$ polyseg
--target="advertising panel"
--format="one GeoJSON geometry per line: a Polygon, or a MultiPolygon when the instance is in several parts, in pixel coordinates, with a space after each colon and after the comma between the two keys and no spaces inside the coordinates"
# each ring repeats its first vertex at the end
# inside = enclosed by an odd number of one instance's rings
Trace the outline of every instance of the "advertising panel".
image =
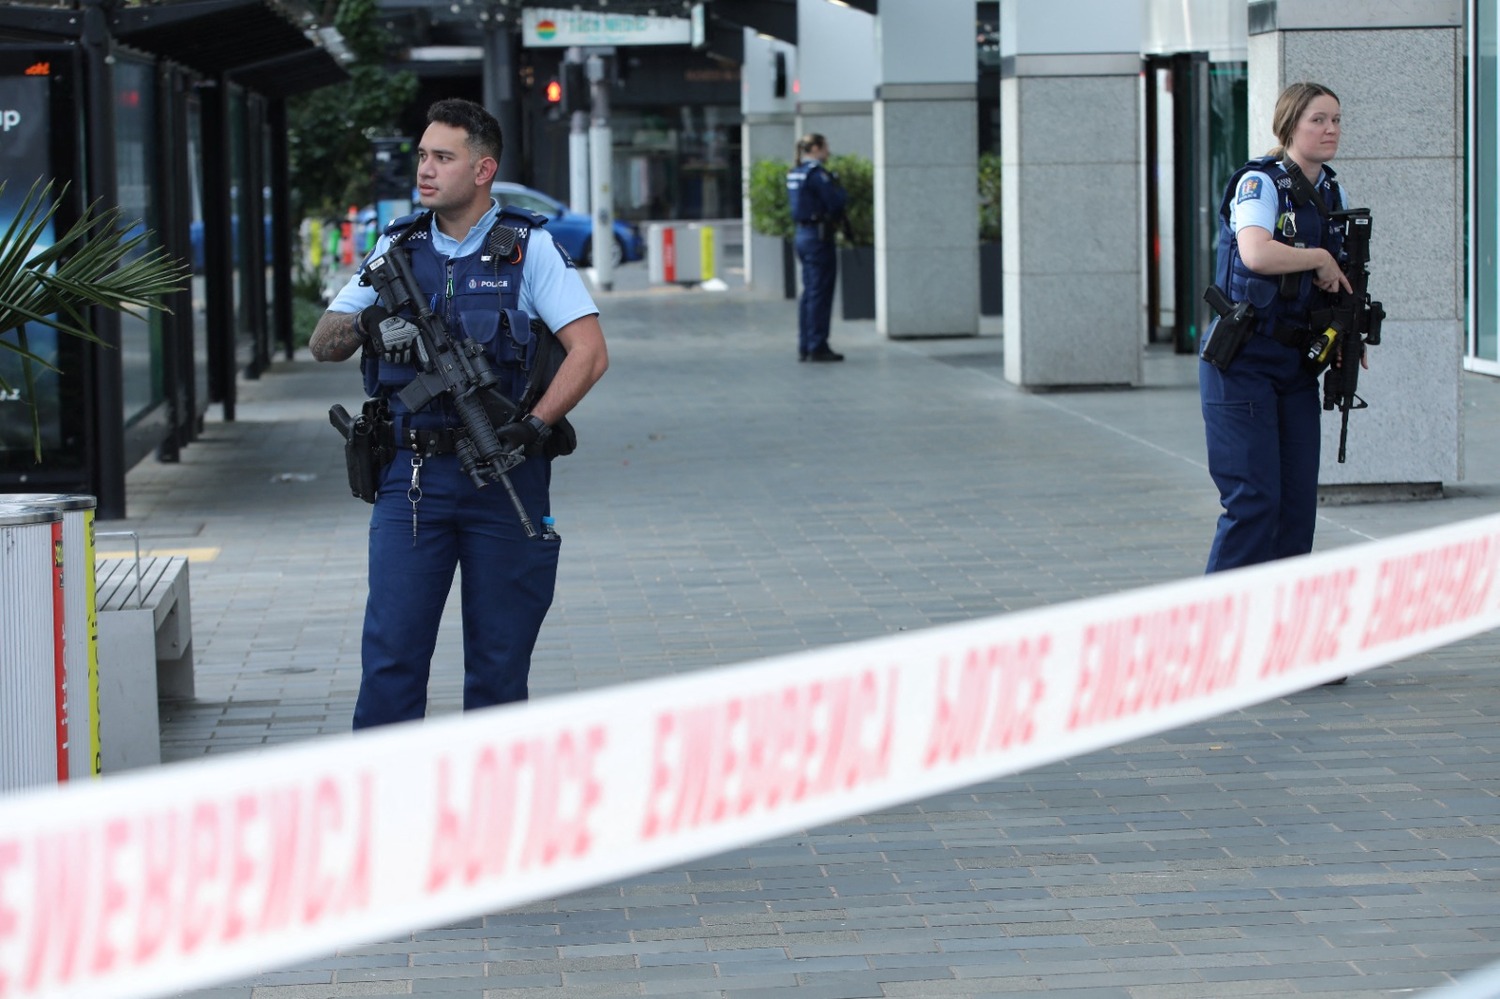
{"type": "MultiPolygon", "coordinates": [[[[62,47],[0,47],[0,211],[0,229],[9,229],[34,184],[69,179],[58,174],[60,151],[66,149],[68,136],[56,134],[55,125],[73,83],[71,52],[62,47]]],[[[29,388],[20,355],[15,349],[24,341],[20,330],[0,330],[0,377],[6,384],[0,391],[0,472],[23,471],[35,464],[31,408],[34,403],[38,414],[42,452],[48,466],[81,464],[83,456],[77,442],[81,410],[77,397],[82,394],[82,352],[47,326],[33,322],[24,327],[25,348],[44,361],[72,374],[72,383],[66,383],[67,376],[33,363],[29,388]]],[[[61,220],[53,219],[36,245],[38,250],[50,246],[61,220]]]]}

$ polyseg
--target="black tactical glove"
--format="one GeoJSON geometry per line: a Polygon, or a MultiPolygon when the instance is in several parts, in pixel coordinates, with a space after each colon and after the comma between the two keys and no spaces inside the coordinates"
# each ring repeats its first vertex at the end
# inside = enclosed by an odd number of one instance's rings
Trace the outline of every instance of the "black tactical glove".
{"type": "Polygon", "coordinates": [[[497,440],[509,451],[523,450],[529,455],[538,453],[552,431],[550,427],[538,417],[533,414],[529,414],[519,420],[505,424],[496,431],[497,440]]]}
{"type": "Polygon", "coordinates": [[[417,363],[420,349],[419,332],[416,326],[402,317],[392,316],[380,304],[367,307],[359,314],[356,322],[371,350],[380,358],[393,364],[411,365],[417,363]]]}

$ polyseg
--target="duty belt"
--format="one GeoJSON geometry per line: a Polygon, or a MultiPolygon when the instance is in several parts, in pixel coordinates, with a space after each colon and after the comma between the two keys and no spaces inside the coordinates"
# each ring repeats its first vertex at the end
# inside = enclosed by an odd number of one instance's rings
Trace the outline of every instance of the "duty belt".
{"type": "Polygon", "coordinates": [[[1300,351],[1306,351],[1312,340],[1314,332],[1310,329],[1303,327],[1294,327],[1277,323],[1271,331],[1271,335],[1277,342],[1300,351]]]}
{"type": "Polygon", "coordinates": [[[455,453],[457,441],[462,431],[457,428],[443,428],[431,429],[408,428],[402,431],[393,431],[391,444],[399,451],[409,451],[428,457],[455,453]]]}

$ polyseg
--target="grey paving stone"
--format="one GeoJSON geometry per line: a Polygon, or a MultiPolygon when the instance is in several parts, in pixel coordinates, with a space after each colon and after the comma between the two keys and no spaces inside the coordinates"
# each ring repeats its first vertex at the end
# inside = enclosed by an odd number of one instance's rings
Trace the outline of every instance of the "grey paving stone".
{"type": "Polygon", "coordinates": [[[411,991],[410,982],[388,982],[365,982],[342,984],[259,986],[254,988],[251,993],[252,999],[343,999],[343,997],[409,995],[411,991]]]}
{"type": "MultiPolygon", "coordinates": [[[[741,993],[912,996],[1090,995],[1093,999],[1322,994],[1349,999],[1435,985],[1447,963],[1463,971],[1500,957],[1500,757],[1495,748],[1500,637],[1493,633],[1217,719],[533,906],[357,948],[264,978],[254,999],[335,999],[340,993],[569,998],[635,995],[723,996],[730,978],[741,993]]],[[[533,696],[544,697],[1090,596],[1198,574],[1218,507],[1203,462],[1193,359],[1148,348],[1141,391],[1026,394],[1004,382],[996,324],[971,341],[887,341],[868,323],[837,323],[834,337],[850,358],[837,372],[786,364],[794,306],[733,292],[717,296],[620,291],[602,299],[613,370],[575,415],[583,445],[554,468],[554,503],[566,540],[556,601],[535,655],[533,696]]],[[[316,365],[303,355],[241,385],[236,422],[215,420],[174,465],[146,461],[129,471],[127,520],[144,537],[218,548],[192,571],[198,699],[164,706],[163,747],[170,761],[235,752],[347,730],[357,684],[367,508],[348,499],[326,405],[358,397],[353,366],[316,365]],[[288,468],[315,474],[306,482],[272,482],[288,468]]],[[[1323,507],[1317,543],[1323,550],[1500,510],[1500,452],[1470,448],[1467,479],[1440,502],[1323,507]]],[[[453,713],[461,700],[457,616],[445,618],[431,712],[453,713]]],[[[1466,375],[1466,418],[1500,431],[1500,394],[1485,376],[1466,375]]],[[[189,992],[190,999],[245,999],[248,984],[189,992]]]]}

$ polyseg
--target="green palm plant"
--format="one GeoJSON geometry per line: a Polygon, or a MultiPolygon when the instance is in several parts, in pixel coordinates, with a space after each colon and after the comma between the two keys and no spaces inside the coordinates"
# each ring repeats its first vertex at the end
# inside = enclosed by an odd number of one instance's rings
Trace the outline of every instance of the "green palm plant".
{"type": "MultiPolygon", "coordinates": [[[[37,247],[61,205],[66,185],[54,196],[52,182],[35,182],[0,240],[0,350],[18,353],[30,416],[35,459],[41,461],[41,438],[35,386],[36,368],[58,371],[51,362],[31,350],[26,324],[35,323],[97,343],[103,343],[88,326],[87,309],[97,306],[137,316],[150,309],[164,310],[162,297],[182,289],[189,269],[158,246],[148,246],[149,231],[124,224],[119,206],[100,210],[97,203],[89,206],[78,220],[49,246],[37,247]]],[[[0,373],[0,392],[13,391],[0,373]]]]}

